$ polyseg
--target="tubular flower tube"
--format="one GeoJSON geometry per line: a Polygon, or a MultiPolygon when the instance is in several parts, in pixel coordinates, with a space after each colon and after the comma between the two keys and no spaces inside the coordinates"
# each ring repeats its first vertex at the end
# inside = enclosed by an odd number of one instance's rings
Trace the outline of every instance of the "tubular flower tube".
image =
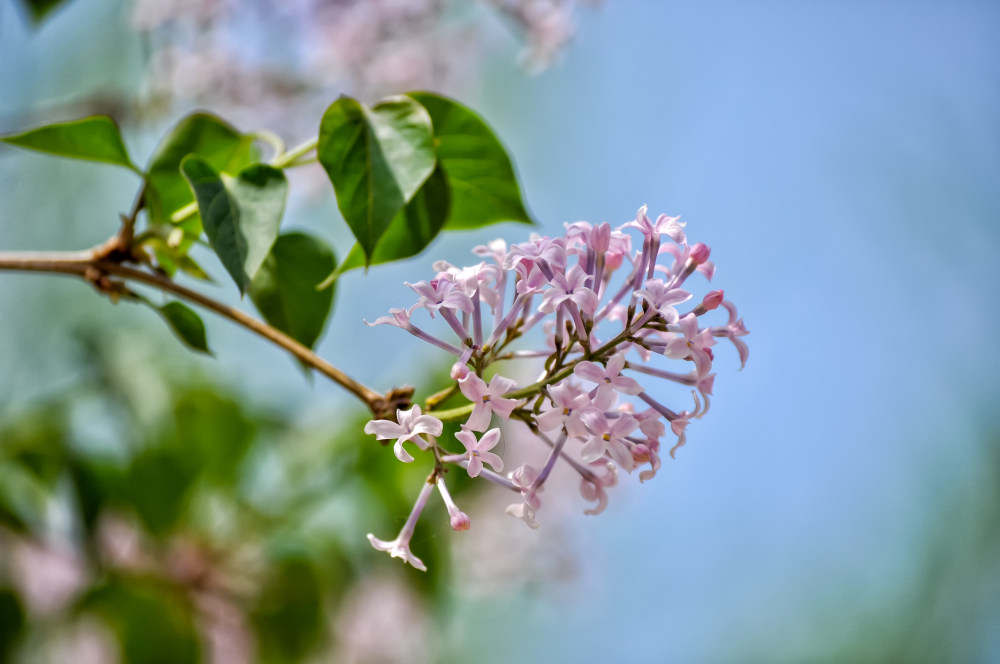
{"type": "Polygon", "coordinates": [[[457,356],[445,394],[461,393],[468,402],[447,409],[398,411],[396,421],[370,421],[365,430],[382,438],[396,438],[397,457],[406,462],[413,458],[401,446],[408,439],[434,454],[436,479],[454,525],[467,527],[469,519],[454,506],[440,477],[444,464],[456,464],[473,476],[520,494],[521,500],[508,506],[507,512],[536,528],[535,514],[542,507],[538,495],[555,466],[564,466],[579,476],[581,497],[596,504],[584,511],[592,515],[605,509],[608,489],[616,483],[619,469],[631,474],[637,466],[649,464],[639,475],[649,481],[661,467],[661,438],[667,436],[670,459],[687,441],[690,423],[706,415],[715,386],[716,340],[728,340],[735,348],[742,369],[749,354],[744,321],[720,288],[696,294],[699,278],[710,280],[716,271],[708,244],[689,244],[685,223],[664,214],[651,221],[643,205],[633,219],[617,228],[580,221],[565,225],[565,235],[554,237],[534,235],[527,241],[510,245],[500,239],[473,250],[484,261],[462,269],[440,260],[431,279],[408,284],[419,299],[407,309],[395,309],[375,322],[400,327],[430,345],[457,356]],[[548,450],[540,471],[527,464],[502,477],[503,459],[492,450],[501,442],[505,422],[522,422],[548,450]],[[535,380],[520,382],[495,372],[495,362],[522,361],[534,366],[535,380]],[[675,385],[687,386],[695,397],[694,409],[670,408],[669,395],[675,385]],[[423,308],[435,327],[417,328],[409,318],[423,308]],[[455,439],[440,437],[444,421],[461,425],[455,439]],[[720,313],[729,318],[712,323],[720,313]],[[501,427],[490,428],[495,416],[501,427]]]}
{"type": "Polygon", "coordinates": [[[425,481],[408,518],[400,532],[395,540],[385,541],[377,538],[371,533],[367,533],[367,538],[375,549],[387,552],[392,558],[399,558],[419,570],[426,571],[426,565],[410,551],[409,544],[415,529],[416,524],[433,490],[433,483],[425,481]]]}

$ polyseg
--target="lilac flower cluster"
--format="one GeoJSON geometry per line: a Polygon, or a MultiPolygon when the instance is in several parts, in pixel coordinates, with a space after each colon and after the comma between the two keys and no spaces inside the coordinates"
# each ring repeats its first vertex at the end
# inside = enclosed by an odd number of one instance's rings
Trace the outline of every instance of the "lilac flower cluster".
{"type": "Polygon", "coordinates": [[[130,24],[147,37],[150,51],[147,76],[148,111],[161,110],[169,102],[185,106],[193,102],[228,105],[227,114],[253,123],[272,118],[287,125],[289,104],[328,104],[331,86],[368,101],[403,90],[430,89],[455,95],[473,85],[478,67],[488,54],[505,42],[492,32],[510,26],[524,46],[521,59],[528,70],[541,71],[550,65],[573,39],[579,0],[299,0],[260,0],[250,8],[234,0],[133,0],[130,24]],[[257,46],[271,38],[281,41],[280,54],[257,46]],[[504,20],[498,24],[489,17],[498,13],[504,20]],[[257,37],[246,39],[247,31],[257,37]]]}
{"type": "Polygon", "coordinates": [[[424,570],[423,563],[408,550],[413,530],[435,484],[445,502],[454,530],[468,529],[470,518],[455,505],[443,480],[447,464],[457,464],[472,477],[482,477],[519,495],[506,511],[535,528],[540,494],[556,463],[568,464],[580,477],[580,495],[596,504],[585,513],[599,514],[607,504],[606,489],[616,483],[618,468],[630,473],[638,466],[648,464],[639,474],[641,482],[653,478],[660,466],[660,444],[670,428],[670,457],[685,443],[688,424],[708,412],[715,379],[713,348],[718,338],[733,343],[743,368],[748,356],[745,325],[721,290],[711,290],[696,304],[683,307],[694,298],[687,288],[694,273],[711,281],[715,270],[708,245],[688,242],[680,219],[663,215],[652,221],[644,205],[632,220],[613,230],[609,224],[570,223],[563,237],[532,236],[530,241],[508,247],[501,239],[473,250],[483,261],[463,268],[440,261],[434,279],[408,285],[419,298],[410,309],[394,309],[370,325],[393,325],[457,357],[450,374],[455,383],[428,400],[426,414],[418,405],[397,412],[396,421],[372,420],[364,430],[382,440],[395,440],[394,452],[401,462],[414,461],[404,443],[432,452],[436,463],[400,535],[390,543],[368,535],[373,546],[424,570]],[[493,451],[501,440],[501,428],[490,428],[493,422],[522,422],[549,450],[542,466],[522,465],[503,476],[504,460],[493,451]],[[658,378],[688,388],[693,404],[685,410],[672,409],[650,394],[638,379],[658,378]],[[535,381],[522,385],[491,370],[495,363],[527,358],[545,359],[535,381]],[[543,331],[544,348],[512,351],[510,345],[534,328],[543,331]],[[444,336],[415,325],[411,317],[420,309],[444,322],[444,336]],[[445,421],[461,423],[455,438],[465,451],[453,453],[441,438],[445,421]],[[459,391],[469,403],[440,411],[433,408],[459,391]],[[729,316],[723,324],[710,325],[703,318],[721,306],[729,316]],[[663,359],[682,361],[686,370],[677,371],[654,366],[663,359]]]}

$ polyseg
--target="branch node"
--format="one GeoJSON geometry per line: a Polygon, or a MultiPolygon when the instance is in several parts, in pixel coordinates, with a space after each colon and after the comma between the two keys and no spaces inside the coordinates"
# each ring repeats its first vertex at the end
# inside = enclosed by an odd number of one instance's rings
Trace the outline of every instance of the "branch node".
{"type": "Polygon", "coordinates": [[[395,387],[382,396],[372,401],[369,405],[376,419],[388,419],[395,420],[395,414],[397,409],[406,409],[411,407],[414,388],[410,386],[395,387]]]}

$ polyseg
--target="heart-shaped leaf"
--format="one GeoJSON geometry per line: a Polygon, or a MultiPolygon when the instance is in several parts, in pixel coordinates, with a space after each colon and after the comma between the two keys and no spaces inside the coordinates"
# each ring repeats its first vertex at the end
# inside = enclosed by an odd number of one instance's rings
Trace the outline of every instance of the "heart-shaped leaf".
{"type": "Polygon", "coordinates": [[[191,154],[182,161],[181,170],[195,195],[209,242],[242,293],[251,282],[276,240],[287,194],[287,182],[282,171],[263,164],[254,164],[242,170],[235,178],[219,174],[205,160],[191,154]]]}
{"type": "Polygon", "coordinates": [[[327,109],[320,124],[317,154],[335,189],[339,209],[361,248],[367,260],[371,258],[378,242],[395,216],[414,195],[434,169],[435,159],[430,115],[422,106],[408,97],[391,97],[369,109],[354,99],[342,96],[327,109]]]}
{"type": "Polygon", "coordinates": [[[333,303],[334,289],[317,290],[317,285],[336,268],[336,261],[332,250],[321,240],[305,233],[291,232],[279,237],[249,287],[249,296],[267,322],[312,349],[322,332],[333,303]]]}
{"type": "Polygon", "coordinates": [[[509,221],[533,224],[533,219],[525,207],[511,160],[507,152],[485,121],[470,109],[449,98],[426,92],[416,92],[407,94],[425,107],[432,119],[437,158],[446,175],[451,195],[451,211],[444,229],[471,229],[494,223],[509,221]]]}
{"type": "MultiPolygon", "coordinates": [[[[448,218],[450,206],[450,192],[444,172],[439,165],[410,202],[398,213],[383,236],[379,241],[370,260],[370,264],[380,264],[413,256],[421,252],[438,234],[448,218]]],[[[331,281],[339,274],[365,265],[365,256],[361,247],[356,243],[330,280],[331,281]]]]}
{"type": "Polygon", "coordinates": [[[129,157],[118,128],[114,121],[106,116],[92,116],[76,120],[43,126],[17,134],[0,137],[0,141],[20,147],[60,156],[91,161],[115,164],[140,172],[129,157]]]}
{"type": "MultiPolygon", "coordinates": [[[[216,116],[204,113],[194,113],[184,118],[164,137],[151,158],[147,171],[146,206],[153,224],[167,224],[172,213],[195,201],[191,190],[180,171],[180,163],[189,153],[199,156],[216,171],[233,175],[255,162],[258,157],[252,136],[244,134],[216,116]]],[[[200,235],[200,223],[196,223],[199,230],[200,235]]]]}

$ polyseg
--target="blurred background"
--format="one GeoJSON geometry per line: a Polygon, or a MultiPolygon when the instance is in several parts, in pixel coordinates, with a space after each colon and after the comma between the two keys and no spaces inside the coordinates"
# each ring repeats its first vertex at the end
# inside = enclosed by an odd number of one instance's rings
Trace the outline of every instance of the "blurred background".
{"type": "MultiPolygon", "coordinates": [[[[206,318],[215,358],[193,357],[148,310],[101,300],[85,284],[50,276],[0,274],[0,662],[505,662],[509,661],[738,662],[1000,662],[1000,359],[995,338],[1000,296],[1000,123],[1000,7],[991,2],[550,2],[127,0],[0,1],[0,133],[102,111],[121,120],[130,150],[141,162],[170,123],[192,108],[209,108],[245,130],[271,128],[292,144],[311,135],[324,107],[342,91],[367,98],[424,87],[454,95],[485,115],[516,160],[528,205],[550,233],[575,220],[625,222],[640,204],[685,218],[689,237],[711,244],[718,286],[739,306],[750,331],[751,360],[741,373],[732,354],[722,356],[711,414],[689,428],[688,445],[650,482],[622,481],[603,516],[584,516],[577,496],[542,511],[537,532],[502,514],[503,497],[486,488],[455,486],[473,530],[451,534],[440,506],[421,522],[413,546],[431,570],[425,575],[370,549],[364,533],[391,536],[404,519],[425,468],[406,467],[360,432],[366,414],[328,381],[308,380],[283,353],[224,321],[206,318]]],[[[443,236],[420,257],[342,276],[332,321],[317,351],[365,383],[381,388],[408,382],[433,391],[447,366],[397,330],[362,324],[413,299],[401,282],[423,278],[436,258],[470,263],[470,247],[495,237],[523,241],[530,230],[514,225],[443,236]]],[[[127,172],[2,148],[0,155],[0,250],[82,249],[112,235],[138,184],[127,172]]],[[[319,232],[344,256],[351,242],[321,170],[298,169],[284,225],[319,232]]],[[[237,294],[220,278],[211,293],[235,305],[237,294]]]]}

